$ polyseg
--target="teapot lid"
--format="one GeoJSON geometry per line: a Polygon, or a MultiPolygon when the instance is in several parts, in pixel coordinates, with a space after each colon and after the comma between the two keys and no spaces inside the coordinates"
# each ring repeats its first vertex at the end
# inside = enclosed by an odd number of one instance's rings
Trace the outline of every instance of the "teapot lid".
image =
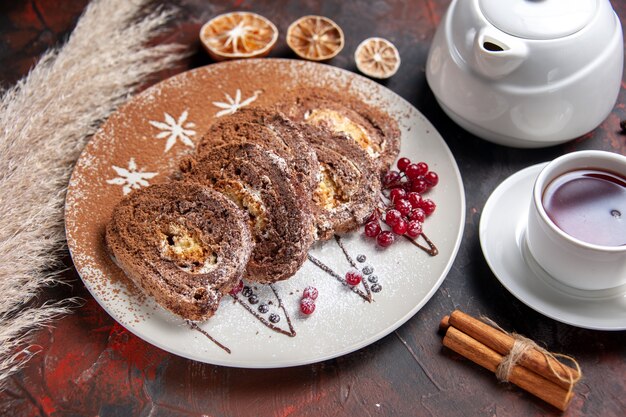
{"type": "Polygon", "coordinates": [[[527,39],[542,40],[554,39],[570,35],[580,30],[589,23],[596,11],[598,0],[479,0],[479,6],[484,16],[489,22],[502,31],[514,36],[527,39]]]}

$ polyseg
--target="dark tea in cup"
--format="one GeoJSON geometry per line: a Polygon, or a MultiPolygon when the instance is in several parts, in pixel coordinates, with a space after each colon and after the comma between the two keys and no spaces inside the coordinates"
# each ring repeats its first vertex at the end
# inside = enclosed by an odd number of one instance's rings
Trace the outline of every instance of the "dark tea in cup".
{"type": "Polygon", "coordinates": [[[615,173],[594,169],[582,169],[568,172],[559,176],[550,182],[543,192],[542,204],[549,218],[563,231],[573,237],[588,243],[605,246],[619,246],[626,245],[626,178],[615,173]]]}
{"type": "Polygon", "coordinates": [[[537,264],[551,277],[563,284],[581,290],[613,291],[626,285],[626,156],[606,151],[587,150],[568,153],[553,160],[542,169],[534,183],[525,232],[525,241],[529,253],[537,264]]]}

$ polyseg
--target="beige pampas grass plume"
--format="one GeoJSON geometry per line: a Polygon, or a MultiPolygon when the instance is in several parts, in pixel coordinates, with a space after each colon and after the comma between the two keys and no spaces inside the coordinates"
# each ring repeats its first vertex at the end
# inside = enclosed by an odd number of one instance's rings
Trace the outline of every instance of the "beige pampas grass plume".
{"type": "Polygon", "coordinates": [[[170,12],[158,11],[147,14],[144,9],[149,0],[94,0],[86,9],[66,44],[59,49],[47,52],[26,77],[0,96],[0,241],[0,366],[0,390],[11,375],[29,358],[28,339],[30,331],[48,324],[58,315],[67,313],[70,306],[66,300],[33,307],[31,302],[41,289],[59,282],[58,270],[65,252],[65,238],[63,226],[63,206],[66,187],[73,165],[86,142],[103,120],[152,74],[171,66],[183,56],[183,49],[177,45],[146,46],[172,17],[170,12]]]}

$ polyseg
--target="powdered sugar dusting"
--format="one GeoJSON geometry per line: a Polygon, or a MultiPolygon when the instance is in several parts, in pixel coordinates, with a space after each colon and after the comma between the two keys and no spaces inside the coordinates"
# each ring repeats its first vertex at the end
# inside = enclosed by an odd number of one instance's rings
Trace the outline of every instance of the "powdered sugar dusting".
{"type": "Polygon", "coordinates": [[[164,121],[149,120],[148,123],[161,131],[155,135],[155,139],[162,139],[167,138],[164,152],[167,152],[179,141],[186,146],[193,148],[194,144],[191,137],[196,135],[196,131],[191,128],[197,127],[194,122],[187,121],[188,115],[188,110],[184,110],[180,116],[176,119],[168,113],[164,111],[164,121]]]}
{"type": "Polygon", "coordinates": [[[288,172],[288,167],[286,162],[284,158],[283,158],[271,151],[267,150],[265,151],[272,161],[279,167],[282,172],[288,172]]]}
{"type": "Polygon", "coordinates": [[[128,194],[131,190],[149,186],[148,180],[159,174],[156,172],[143,172],[143,169],[138,169],[134,159],[131,157],[128,164],[128,168],[124,168],[112,165],[112,169],[117,173],[118,177],[106,180],[107,184],[117,185],[121,185],[124,195],[128,194]]]}
{"type": "Polygon", "coordinates": [[[235,96],[234,98],[227,93],[225,93],[225,97],[226,101],[214,101],[212,104],[216,107],[222,109],[215,114],[216,117],[219,117],[227,115],[231,115],[241,108],[249,105],[256,100],[261,92],[258,90],[254,91],[252,95],[242,101],[242,94],[240,89],[236,89],[235,96]]]}

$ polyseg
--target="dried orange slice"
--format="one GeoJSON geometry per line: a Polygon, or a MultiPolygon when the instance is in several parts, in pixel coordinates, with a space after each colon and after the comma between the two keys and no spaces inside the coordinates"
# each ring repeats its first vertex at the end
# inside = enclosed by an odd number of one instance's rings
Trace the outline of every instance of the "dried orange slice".
{"type": "Polygon", "coordinates": [[[218,61],[230,59],[259,57],[267,55],[278,39],[278,30],[274,24],[264,17],[250,12],[230,12],[215,17],[204,24],[200,31],[200,39],[211,57],[218,61]]]}
{"type": "Polygon", "coordinates": [[[397,71],[401,62],[399,53],[396,47],[386,39],[377,37],[372,37],[365,40],[359,44],[355,52],[355,59],[358,70],[364,74],[374,78],[385,79],[394,75],[397,71]]]}
{"type": "Polygon", "coordinates": [[[343,49],[344,43],[344,34],[340,27],[333,21],[323,16],[308,15],[300,18],[291,24],[288,29],[286,38],[288,46],[299,56],[305,59],[315,61],[322,61],[331,59],[335,56],[343,49]]]}

